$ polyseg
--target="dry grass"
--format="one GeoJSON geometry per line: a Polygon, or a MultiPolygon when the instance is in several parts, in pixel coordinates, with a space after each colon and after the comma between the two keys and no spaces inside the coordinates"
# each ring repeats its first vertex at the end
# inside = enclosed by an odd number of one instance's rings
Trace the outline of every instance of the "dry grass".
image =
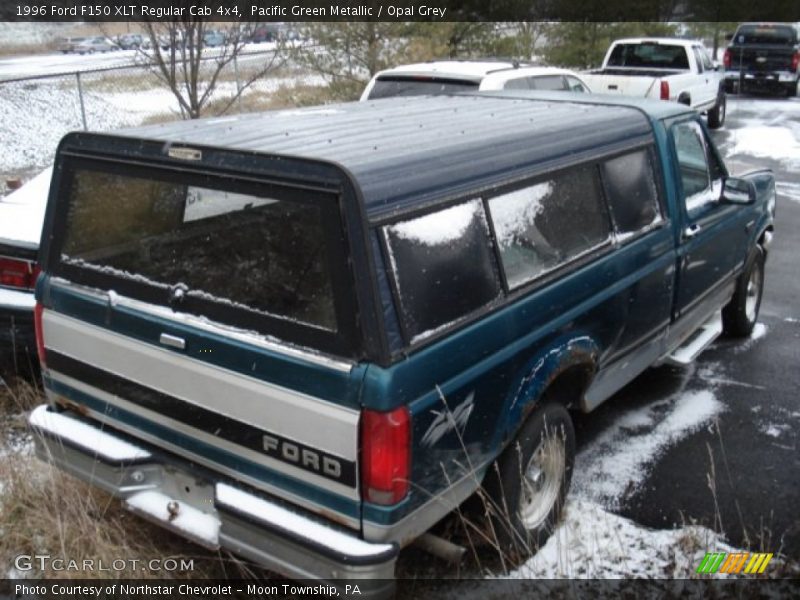
{"type": "Polygon", "coordinates": [[[83,565],[85,560],[104,565],[107,570],[65,570],[58,564],[49,564],[41,571],[37,563],[32,574],[44,578],[125,578],[138,579],[161,578],[262,578],[264,573],[227,554],[210,552],[127,512],[120,501],[100,490],[61,472],[34,456],[32,435],[27,429],[25,411],[45,400],[38,386],[19,379],[0,385],[0,522],[0,563],[12,567],[19,555],[46,555],[83,565]],[[149,569],[150,561],[158,560],[162,566],[169,559],[175,560],[178,566],[191,560],[191,567],[172,571],[149,569]]]}
{"type": "MultiPolygon", "coordinates": [[[[31,380],[11,375],[6,375],[5,379],[0,376],[0,421],[5,421],[33,408],[45,400],[38,380],[31,380]]],[[[3,427],[3,434],[9,433],[7,427],[3,427]]],[[[4,438],[0,437],[0,447],[4,438]]]]}

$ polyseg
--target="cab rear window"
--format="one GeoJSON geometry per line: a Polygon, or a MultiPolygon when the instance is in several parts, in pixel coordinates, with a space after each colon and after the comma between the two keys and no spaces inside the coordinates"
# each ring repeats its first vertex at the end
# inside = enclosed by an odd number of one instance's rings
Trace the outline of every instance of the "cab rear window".
{"type": "Polygon", "coordinates": [[[739,28],[735,37],[734,42],[741,44],[755,44],[792,46],[798,43],[798,36],[796,30],[787,25],[747,25],[739,28]]]}

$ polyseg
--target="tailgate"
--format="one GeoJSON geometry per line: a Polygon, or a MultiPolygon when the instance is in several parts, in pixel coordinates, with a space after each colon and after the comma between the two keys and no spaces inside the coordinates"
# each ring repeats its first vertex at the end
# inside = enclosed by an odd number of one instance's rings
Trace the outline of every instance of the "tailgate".
{"type": "Polygon", "coordinates": [[[776,71],[791,70],[792,65],[793,49],[782,47],[757,46],[755,47],[741,47],[732,49],[731,58],[731,68],[735,69],[739,69],[740,65],[743,70],[754,71],[776,71]]]}
{"type": "Polygon", "coordinates": [[[360,386],[364,369],[353,359],[358,352],[354,307],[337,192],[319,186],[218,174],[207,167],[172,169],[160,165],[128,164],[82,156],[61,156],[58,201],[48,208],[45,278],[38,291],[46,361],[45,379],[49,392],[60,403],[212,471],[259,488],[358,528],[360,512],[357,465],[360,386]]]}
{"type": "Polygon", "coordinates": [[[603,94],[612,94],[639,97],[646,97],[655,89],[658,94],[658,78],[646,76],[593,74],[583,76],[593,92],[603,94]]]}

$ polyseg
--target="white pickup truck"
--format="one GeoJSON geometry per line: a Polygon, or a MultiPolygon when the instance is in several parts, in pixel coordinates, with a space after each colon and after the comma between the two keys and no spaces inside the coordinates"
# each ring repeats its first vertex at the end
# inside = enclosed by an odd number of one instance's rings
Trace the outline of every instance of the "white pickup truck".
{"type": "Polygon", "coordinates": [[[605,56],[601,69],[590,71],[581,75],[595,93],[653,98],[683,103],[702,113],[707,113],[709,128],[716,129],[724,124],[726,108],[726,99],[722,75],[714,65],[705,47],[698,41],[669,38],[631,38],[614,41],[605,56]]]}

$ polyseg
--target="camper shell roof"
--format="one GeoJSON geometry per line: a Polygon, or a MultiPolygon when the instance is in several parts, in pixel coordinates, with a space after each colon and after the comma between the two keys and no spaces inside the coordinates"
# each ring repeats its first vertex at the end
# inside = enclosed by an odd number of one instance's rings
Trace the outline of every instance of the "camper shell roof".
{"type": "MultiPolygon", "coordinates": [[[[527,177],[539,170],[558,168],[603,152],[621,150],[653,139],[651,120],[676,116],[689,110],[678,104],[653,101],[620,100],[598,96],[555,92],[503,91],[428,97],[397,98],[175,122],[141,127],[108,134],[74,134],[65,139],[62,148],[99,152],[104,141],[125,138],[158,143],[164,156],[169,148],[184,147],[238,150],[249,155],[268,155],[273,158],[292,157],[336,166],[350,178],[356,188],[367,220],[374,224],[437,201],[505,183],[516,177],[527,177]]],[[[131,155],[130,139],[125,154],[131,155]]]]}

